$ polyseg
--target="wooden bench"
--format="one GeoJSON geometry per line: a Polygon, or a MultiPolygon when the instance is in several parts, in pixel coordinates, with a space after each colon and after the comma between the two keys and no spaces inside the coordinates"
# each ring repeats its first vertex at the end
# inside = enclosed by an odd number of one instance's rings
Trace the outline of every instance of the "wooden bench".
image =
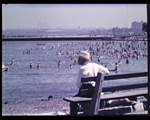
{"type": "MultiPolygon", "coordinates": [[[[146,83],[138,83],[129,85],[125,85],[108,87],[102,87],[103,85],[103,81],[113,80],[117,80],[131,78],[143,77],[147,77],[148,76],[148,72],[143,72],[139,73],[124,74],[116,75],[110,75],[103,77],[104,76],[100,73],[99,72],[97,77],[83,78],[82,78],[81,82],[96,81],[96,86],[95,84],[94,92],[92,98],[80,97],[67,97],[62,99],[65,101],[75,103],[79,103],[83,104],[84,103],[86,108],[84,110],[84,115],[97,115],[103,113],[103,109],[107,109],[105,108],[103,108],[103,104],[109,100],[119,99],[124,98],[128,98],[131,100],[137,100],[137,97],[142,96],[144,96],[147,100],[148,98],[148,91],[147,89],[148,85],[147,81],[146,83]],[[101,95],[102,92],[108,94],[101,95]],[[140,89],[140,88],[144,88],[145,89],[140,89]],[[133,89],[135,90],[132,90],[133,89]],[[122,92],[119,92],[120,91],[122,92]]],[[[85,89],[80,90],[83,92],[84,92],[88,91],[85,89]]],[[[121,112],[121,109],[120,110],[121,112]]]]}

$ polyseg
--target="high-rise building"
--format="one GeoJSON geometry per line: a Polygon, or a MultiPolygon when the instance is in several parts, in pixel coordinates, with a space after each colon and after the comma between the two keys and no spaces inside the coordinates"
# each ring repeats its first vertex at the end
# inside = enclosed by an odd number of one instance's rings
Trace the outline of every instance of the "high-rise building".
{"type": "Polygon", "coordinates": [[[140,22],[132,22],[132,29],[135,30],[140,30],[141,32],[143,25],[144,22],[142,21],[140,22]]]}

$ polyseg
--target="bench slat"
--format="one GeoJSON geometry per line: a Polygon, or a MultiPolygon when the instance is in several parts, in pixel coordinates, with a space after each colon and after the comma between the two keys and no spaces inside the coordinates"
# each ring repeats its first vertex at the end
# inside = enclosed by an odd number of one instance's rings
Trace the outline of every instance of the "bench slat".
{"type": "Polygon", "coordinates": [[[93,99],[92,98],[78,97],[66,97],[68,98],[64,98],[62,99],[68,102],[72,102],[76,103],[83,102],[89,102],[93,99]]]}
{"type": "MultiPolygon", "coordinates": [[[[104,87],[102,90],[102,92],[113,92],[123,90],[135,89],[140,88],[144,88],[148,87],[148,83],[140,83],[138,84],[124,85],[116,86],[104,87]]],[[[79,91],[84,92],[85,92],[85,93],[90,90],[90,89],[82,89],[79,91]]],[[[91,89],[91,90],[92,90],[93,89],[91,89]]]]}
{"type": "Polygon", "coordinates": [[[144,88],[148,87],[148,83],[141,83],[137,84],[125,85],[116,86],[106,87],[104,87],[102,91],[105,92],[112,92],[122,90],[136,89],[139,88],[144,88]]]}
{"type": "Polygon", "coordinates": [[[130,113],[132,110],[132,106],[130,105],[126,106],[121,106],[113,107],[103,108],[98,110],[98,115],[119,115],[117,114],[122,115],[126,113],[130,113]]]}
{"type": "MultiPolygon", "coordinates": [[[[104,81],[109,80],[113,80],[122,79],[131,78],[140,77],[144,77],[148,76],[148,72],[142,72],[138,73],[131,73],[125,74],[113,75],[105,76],[104,81]]],[[[96,77],[91,77],[87,78],[83,78],[82,77],[81,82],[83,82],[96,81],[96,77]]]]}
{"type": "MultiPolygon", "coordinates": [[[[126,92],[122,92],[109,94],[101,95],[101,100],[117,99],[128,97],[138,96],[147,95],[148,94],[148,90],[137,90],[139,91],[134,91],[130,92],[132,91],[126,92]]],[[[68,98],[63,98],[63,100],[70,102],[78,103],[85,102],[89,102],[93,99],[92,98],[78,97],[66,97],[68,98]]]]}
{"type": "Polygon", "coordinates": [[[139,90],[135,91],[121,92],[117,93],[107,94],[101,96],[101,99],[105,100],[112,99],[118,99],[128,97],[126,98],[130,97],[137,96],[147,95],[148,94],[148,90],[147,89],[145,90],[139,90]]]}
{"type": "Polygon", "coordinates": [[[148,72],[142,72],[140,73],[135,73],[125,74],[113,75],[105,76],[104,80],[113,80],[122,79],[131,78],[140,77],[144,77],[148,76],[148,72]]]}

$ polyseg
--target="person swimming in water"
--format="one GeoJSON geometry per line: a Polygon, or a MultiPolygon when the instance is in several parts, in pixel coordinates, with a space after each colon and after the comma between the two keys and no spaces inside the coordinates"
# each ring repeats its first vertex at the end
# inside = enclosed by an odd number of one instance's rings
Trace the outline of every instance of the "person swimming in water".
{"type": "Polygon", "coordinates": [[[113,71],[117,72],[118,68],[118,63],[115,63],[115,69],[111,70],[108,71],[113,71]]]}
{"type": "Polygon", "coordinates": [[[11,59],[11,64],[9,65],[13,65],[14,63],[14,58],[11,59]]]}
{"type": "Polygon", "coordinates": [[[7,66],[6,69],[3,71],[8,72],[9,70],[9,68],[7,66]]]}
{"type": "Polygon", "coordinates": [[[60,61],[58,61],[58,68],[60,68],[60,61]]]}
{"type": "Polygon", "coordinates": [[[129,64],[129,60],[127,56],[126,60],[126,64],[129,64]]]}
{"type": "Polygon", "coordinates": [[[30,68],[33,68],[33,65],[31,61],[30,64],[30,68]]]}
{"type": "Polygon", "coordinates": [[[113,70],[117,71],[118,69],[118,63],[115,64],[115,69],[113,70]]]}
{"type": "Polygon", "coordinates": [[[41,68],[40,67],[40,62],[37,62],[37,69],[41,68]]]}
{"type": "Polygon", "coordinates": [[[72,65],[70,63],[69,68],[72,69],[72,65]]]}

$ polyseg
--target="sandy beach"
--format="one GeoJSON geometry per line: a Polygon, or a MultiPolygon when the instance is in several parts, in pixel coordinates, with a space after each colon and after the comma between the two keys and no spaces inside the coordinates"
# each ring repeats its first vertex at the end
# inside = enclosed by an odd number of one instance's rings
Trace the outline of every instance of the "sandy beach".
{"type": "Polygon", "coordinates": [[[68,115],[70,114],[69,109],[69,103],[64,101],[63,102],[63,98],[52,98],[48,101],[42,101],[26,102],[9,103],[2,104],[2,116],[23,116],[21,115],[25,116],[44,115],[50,115],[54,116],[61,115],[68,115]]]}
{"type": "MultiPolygon", "coordinates": [[[[22,102],[12,103],[8,103],[2,104],[2,116],[65,116],[70,115],[70,114],[69,110],[70,112],[69,103],[64,101],[63,102],[63,98],[52,98],[48,101],[43,101],[27,102],[22,102]]],[[[148,111],[147,110],[145,111],[139,111],[131,113],[124,114],[127,115],[148,115],[148,111]]]]}

